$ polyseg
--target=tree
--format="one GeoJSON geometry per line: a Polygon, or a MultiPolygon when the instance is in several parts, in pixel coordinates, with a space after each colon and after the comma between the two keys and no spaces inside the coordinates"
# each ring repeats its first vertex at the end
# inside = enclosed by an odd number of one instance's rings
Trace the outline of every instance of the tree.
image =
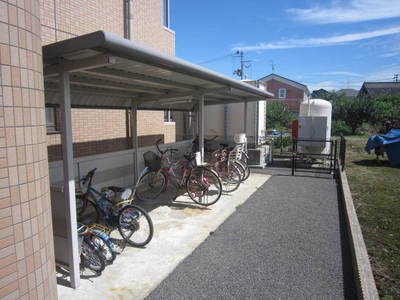
{"type": "Polygon", "coordinates": [[[328,99],[329,98],[331,93],[324,89],[320,89],[318,90],[314,90],[311,94],[311,98],[326,99],[328,99]]]}
{"type": "Polygon", "coordinates": [[[377,117],[376,115],[377,121],[378,121],[382,123],[388,120],[400,120],[400,95],[384,95],[386,96],[381,96],[375,99],[374,100],[376,104],[377,112],[377,117]]]}
{"type": "Polygon", "coordinates": [[[274,101],[272,102],[267,103],[266,112],[266,117],[267,127],[269,128],[290,127],[291,125],[291,121],[295,119],[294,115],[290,112],[288,106],[285,104],[280,102],[274,101]]]}
{"type": "Polygon", "coordinates": [[[372,99],[365,97],[359,97],[351,99],[344,96],[338,95],[332,99],[333,113],[332,118],[336,121],[344,121],[346,125],[350,127],[352,134],[355,134],[356,130],[364,123],[376,124],[379,120],[379,116],[376,102],[372,99]]]}

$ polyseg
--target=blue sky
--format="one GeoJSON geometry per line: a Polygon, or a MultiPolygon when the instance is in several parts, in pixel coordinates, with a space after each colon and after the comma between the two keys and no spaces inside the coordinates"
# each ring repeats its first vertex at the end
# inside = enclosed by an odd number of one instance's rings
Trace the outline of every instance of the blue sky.
{"type": "Polygon", "coordinates": [[[176,56],[197,63],[207,62],[202,66],[235,78],[232,73],[239,65],[239,59],[231,56],[237,49],[244,49],[246,60],[252,60],[251,67],[245,70],[248,79],[257,79],[271,73],[271,64],[275,64],[275,73],[308,85],[310,90],[324,88],[329,90],[345,88],[360,88],[363,81],[391,81],[395,73],[400,74],[400,0],[288,0],[282,1],[259,0],[171,0],[171,28],[176,31],[176,56]]]}

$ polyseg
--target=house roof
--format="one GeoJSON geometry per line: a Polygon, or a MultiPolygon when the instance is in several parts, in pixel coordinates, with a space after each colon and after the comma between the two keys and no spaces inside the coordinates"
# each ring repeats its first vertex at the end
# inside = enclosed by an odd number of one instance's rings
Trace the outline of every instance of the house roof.
{"type": "Polygon", "coordinates": [[[355,89],[341,89],[335,92],[338,93],[342,93],[346,95],[344,96],[351,97],[356,97],[359,91],[355,89]]]}
{"type": "Polygon", "coordinates": [[[308,87],[305,85],[290,79],[284,77],[273,73],[270,74],[259,79],[257,80],[261,81],[266,82],[273,79],[280,81],[298,88],[301,89],[308,95],[310,94],[308,87]]]}
{"type": "Polygon", "coordinates": [[[364,82],[359,92],[359,95],[365,94],[371,97],[375,97],[383,95],[400,95],[400,82],[364,82]]]}
{"type": "Polygon", "coordinates": [[[197,106],[200,95],[205,97],[204,104],[207,105],[261,100],[273,97],[273,94],[253,86],[217,73],[178,58],[169,56],[113,34],[99,31],[92,33],[48,45],[43,47],[43,54],[45,94],[46,105],[57,105],[59,101],[59,81],[58,74],[64,71],[70,72],[71,102],[73,107],[112,108],[124,108],[131,107],[132,102],[137,103],[139,109],[164,110],[168,109],[183,110],[192,110],[197,106]]]}

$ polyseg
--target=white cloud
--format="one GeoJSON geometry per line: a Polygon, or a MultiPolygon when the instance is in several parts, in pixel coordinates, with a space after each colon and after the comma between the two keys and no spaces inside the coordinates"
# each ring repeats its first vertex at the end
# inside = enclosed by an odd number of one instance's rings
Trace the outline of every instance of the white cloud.
{"type": "Polygon", "coordinates": [[[382,57],[389,57],[400,56],[400,51],[396,51],[398,52],[392,52],[383,54],[382,57]]]}
{"type": "Polygon", "coordinates": [[[365,32],[353,33],[328,37],[318,38],[295,39],[291,39],[270,43],[261,43],[257,45],[251,46],[236,47],[231,50],[235,51],[237,50],[250,51],[270,50],[277,49],[281,49],[300,48],[311,47],[330,46],[340,44],[372,38],[400,33],[400,26],[383,29],[365,32]]]}
{"type": "Polygon", "coordinates": [[[334,71],[336,72],[322,72],[317,74],[326,75],[341,75],[348,76],[359,77],[363,77],[363,75],[358,73],[352,72],[338,71],[334,71]]]}
{"type": "Polygon", "coordinates": [[[366,73],[365,76],[365,81],[392,81],[393,79],[394,74],[400,74],[400,64],[393,64],[381,68],[371,72],[366,73]]]}
{"type": "Polygon", "coordinates": [[[346,82],[340,81],[322,81],[320,82],[307,84],[310,91],[312,91],[320,89],[324,89],[328,91],[335,91],[346,88],[360,89],[362,85],[363,81],[346,82]]]}
{"type": "MultiPolygon", "coordinates": [[[[351,81],[347,81],[344,79],[337,81],[329,81],[313,82],[305,83],[309,87],[310,91],[317,90],[322,88],[329,91],[342,89],[346,88],[350,88],[359,89],[364,81],[393,81],[393,74],[400,74],[400,64],[393,64],[391,65],[387,65],[373,71],[362,74],[360,74],[360,80],[351,81]]],[[[328,73],[333,73],[331,72],[325,72],[328,73]]]]}
{"type": "Polygon", "coordinates": [[[337,23],[351,23],[365,21],[400,17],[400,1],[396,0],[351,0],[349,4],[348,1],[344,1],[346,5],[339,6],[338,1],[332,1],[330,7],[325,7],[315,6],[310,8],[302,9],[293,8],[288,10],[288,12],[294,15],[296,19],[320,24],[337,23]]]}

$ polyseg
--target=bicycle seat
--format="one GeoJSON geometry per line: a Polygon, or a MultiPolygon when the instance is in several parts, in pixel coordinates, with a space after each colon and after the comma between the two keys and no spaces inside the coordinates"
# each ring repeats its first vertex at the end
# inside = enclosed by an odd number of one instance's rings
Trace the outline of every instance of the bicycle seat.
{"type": "Polygon", "coordinates": [[[229,146],[227,145],[229,144],[223,143],[218,144],[224,148],[227,148],[229,146]]]}
{"type": "Polygon", "coordinates": [[[114,186],[110,186],[106,188],[116,193],[119,193],[120,195],[120,199],[123,200],[129,200],[133,192],[131,188],[126,188],[114,186]]]}

